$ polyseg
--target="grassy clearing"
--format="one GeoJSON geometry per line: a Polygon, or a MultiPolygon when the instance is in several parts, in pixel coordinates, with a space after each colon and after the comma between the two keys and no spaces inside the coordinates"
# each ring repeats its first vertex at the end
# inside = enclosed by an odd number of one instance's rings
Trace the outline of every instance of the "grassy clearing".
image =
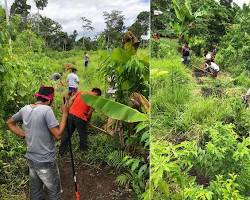
{"type": "Polygon", "coordinates": [[[249,110],[244,109],[242,102],[241,97],[248,88],[247,72],[243,72],[239,75],[235,75],[227,72],[222,68],[219,76],[215,79],[208,77],[202,77],[196,78],[192,76],[195,67],[199,67],[202,63],[203,58],[197,58],[193,56],[191,64],[187,66],[182,65],[180,61],[180,56],[177,50],[181,47],[173,40],[160,40],[161,45],[165,45],[172,50],[171,54],[161,59],[152,59],[151,63],[152,103],[153,107],[152,112],[151,153],[151,192],[155,199],[246,199],[249,197],[248,186],[241,181],[248,176],[250,159],[248,146],[250,127],[249,119],[250,115],[249,110]]]}

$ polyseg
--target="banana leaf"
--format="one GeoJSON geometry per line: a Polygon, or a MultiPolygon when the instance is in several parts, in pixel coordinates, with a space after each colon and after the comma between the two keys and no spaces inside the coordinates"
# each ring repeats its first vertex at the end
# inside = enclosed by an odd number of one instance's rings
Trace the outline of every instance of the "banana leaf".
{"type": "Polygon", "coordinates": [[[114,119],[121,120],[127,122],[133,122],[146,121],[148,120],[148,116],[132,108],[120,103],[98,96],[91,95],[87,94],[80,95],[86,103],[90,106],[94,108],[97,112],[100,112],[109,117],[114,119]]]}

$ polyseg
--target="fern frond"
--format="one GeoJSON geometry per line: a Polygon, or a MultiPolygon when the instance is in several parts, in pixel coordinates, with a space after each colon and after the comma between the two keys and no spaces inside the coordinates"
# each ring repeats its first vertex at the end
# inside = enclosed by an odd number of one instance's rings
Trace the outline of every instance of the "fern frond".
{"type": "Polygon", "coordinates": [[[126,156],[126,154],[124,152],[120,151],[116,151],[112,152],[110,155],[109,153],[108,159],[108,163],[109,165],[117,168],[121,168],[123,164],[123,161],[126,156]]]}
{"type": "Polygon", "coordinates": [[[129,184],[133,178],[131,175],[132,174],[126,173],[120,175],[116,178],[116,182],[120,185],[123,186],[129,184]]]}

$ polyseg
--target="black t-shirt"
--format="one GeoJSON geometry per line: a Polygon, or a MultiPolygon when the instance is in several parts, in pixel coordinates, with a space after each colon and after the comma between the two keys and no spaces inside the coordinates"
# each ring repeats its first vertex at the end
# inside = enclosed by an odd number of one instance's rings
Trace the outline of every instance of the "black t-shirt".
{"type": "Polygon", "coordinates": [[[183,47],[182,54],[183,52],[183,56],[189,56],[190,52],[189,54],[189,48],[187,47],[183,47]]]}

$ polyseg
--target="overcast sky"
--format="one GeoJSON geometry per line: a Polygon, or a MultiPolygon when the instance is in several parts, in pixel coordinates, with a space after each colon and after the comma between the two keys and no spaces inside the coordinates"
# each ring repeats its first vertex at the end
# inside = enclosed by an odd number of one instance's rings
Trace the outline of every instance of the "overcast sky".
{"type": "MultiPolygon", "coordinates": [[[[41,15],[46,16],[58,22],[62,25],[64,31],[68,32],[70,34],[75,30],[77,30],[79,34],[82,34],[80,17],[84,16],[91,20],[95,29],[95,33],[98,33],[104,30],[105,26],[103,15],[104,11],[110,12],[112,10],[118,10],[122,11],[126,19],[124,24],[127,26],[131,25],[135,20],[137,15],[142,11],[149,11],[150,8],[149,3],[150,0],[48,0],[48,4],[46,8],[40,12],[41,15]]],[[[27,0],[27,3],[32,6],[31,11],[33,13],[37,12],[35,5],[33,0],[27,0]]],[[[15,0],[8,0],[9,8],[14,1],[15,0]]],[[[1,4],[3,5],[4,0],[0,0],[1,4]]]]}
{"type": "MultiPolygon", "coordinates": [[[[103,17],[103,11],[109,12],[112,10],[121,10],[126,19],[125,24],[127,26],[131,25],[134,21],[137,15],[142,11],[149,11],[150,7],[149,4],[150,0],[48,0],[48,5],[44,10],[39,12],[44,16],[46,16],[58,22],[62,25],[64,31],[68,32],[70,34],[75,30],[77,30],[79,34],[82,34],[80,17],[84,16],[93,21],[93,25],[95,28],[95,33],[98,33],[104,30],[105,25],[103,17]]],[[[28,4],[32,6],[31,12],[33,13],[37,12],[36,8],[34,4],[33,0],[27,0],[28,4]]],[[[250,0],[234,0],[238,5],[242,5],[244,3],[250,3],[250,0]]],[[[8,0],[9,8],[14,1],[15,0],[8,0]]],[[[0,0],[1,4],[3,5],[4,0],[0,0]]]]}

